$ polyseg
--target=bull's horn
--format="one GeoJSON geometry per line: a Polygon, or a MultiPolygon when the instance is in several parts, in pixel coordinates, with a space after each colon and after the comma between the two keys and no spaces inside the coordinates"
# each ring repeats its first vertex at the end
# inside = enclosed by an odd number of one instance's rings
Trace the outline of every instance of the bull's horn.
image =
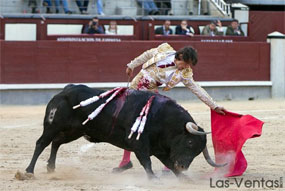
{"type": "Polygon", "coordinates": [[[198,131],[198,126],[192,122],[187,122],[186,124],[186,128],[189,133],[196,135],[205,135],[210,133],[212,132],[204,132],[198,131]]]}
{"type": "Polygon", "coordinates": [[[227,165],[227,163],[221,164],[216,164],[211,158],[208,152],[207,146],[206,146],[203,151],[203,155],[206,160],[208,163],[209,164],[214,167],[223,167],[227,165]]]}

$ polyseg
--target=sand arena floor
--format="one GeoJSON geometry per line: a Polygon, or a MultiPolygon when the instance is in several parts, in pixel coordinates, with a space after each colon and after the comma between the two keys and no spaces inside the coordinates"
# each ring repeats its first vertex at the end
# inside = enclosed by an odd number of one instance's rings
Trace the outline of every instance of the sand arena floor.
{"type": "MultiPolygon", "coordinates": [[[[36,179],[21,181],[14,178],[15,174],[18,170],[23,172],[29,163],[33,153],[36,140],[39,138],[42,132],[42,124],[45,108],[45,106],[8,106],[0,105],[0,191],[28,190],[44,191],[70,191],[77,190],[81,191],[90,190],[108,190],[113,191],[122,190],[127,191],[138,190],[143,191],[184,190],[272,190],[265,186],[252,188],[247,188],[242,184],[241,189],[235,184],[230,185],[229,188],[219,188],[226,179],[221,179],[217,186],[217,180],[210,181],[207,177],[214,169],[207,164],[202,155],[198,156],[191,165],[189,169],[185,173],[193,180],[190,182],[179,181],[173,174],[164,175],[160,172],[163,166],[155,157],[152,157],[153,169],[156,174],[161,179],[158,181],[149,181],[146,176],[145,172],[133,154],[132,157],[134,168],[133,168],[121,174],[114,174],[110,171],[119,163],[122,154],[122,150],[106,143],[102,143],[94,145],[89,144],[85,139],[81,138],[73,142],[62,146],[59,150],[56,165],[56,171],[52,174],[47,173],[46,166],[50,151],[50,146],[46,148],[39,158],[35,168],[35,175],[36,179]]],[[[248,140],[243,147],[243,152],[248,162],[248,167],[243,176],[229,179],[231,182],[238,181],[254,180],[261,181],[263,177],[270,187],[270,180],[283,182],[283,188],[274,188],[274,190],[285,190],[285,99],[281,100],[228,101],[218,103],[229,110],[235,112],[243,114],[250,114],[265,122],[263,129],[263,133],[261,137],[248,140]]],[[[190,112],[194,118],[206,131],[210,129],[210,114],[208,109],[202,102],[181,102],[180,104],[190,112]]],[[[208,147],[213,159],[213,149],[210,136],[208,136],[208,147]]]]}

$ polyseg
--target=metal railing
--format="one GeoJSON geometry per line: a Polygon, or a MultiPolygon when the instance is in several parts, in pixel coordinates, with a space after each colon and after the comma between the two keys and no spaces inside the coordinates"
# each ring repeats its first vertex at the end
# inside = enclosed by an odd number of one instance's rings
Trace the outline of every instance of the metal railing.
{"type": "Polygon", "coordinates": [[[230,4],[228,4],[222,0],[210,0],[217,8],[224,16],[230,16],[231,14],[230,4]]]}
{"type": "MultiPolygon", "coordinates": [[[[157,8],[157,13],[156,11],[148,12],[146,7],[138,0],[101,0],[103,5],[103,10],[105,15],[126,15],[130,16],[151,15],[204,15],[207,11],[209,14],[217,10],[211,10],[209,9],[214,7],[209,5],[210,2],[216,6],[216,9],[224,15],[226,16],[230,15],[230,5],[225,3],[223,0],[207,0],[208,5],[205,7],[201,6],[201,0],[153,0],[157,8]]],[[[49,6],[48,7],[44,0],[0,0],[0,14],[10,14],[8,13],[17,14],[33,13],[36,14],[47,14],[45,13],[54,14],[63,14],[67,12],[63,10],[63,5],[58,6],[59,11],[55,9],[55,0],[51,0],[53,5],[49,6]]],[[[97,8],[97,0],[90,0],[88,5],[87,10],[84,14],[88,14],[95,15],[99,14],[97,8]]],[[[72,14],[81,14],[80,10],[76,3],[76,0],[66,0],[68,8],[72,14]]]]}

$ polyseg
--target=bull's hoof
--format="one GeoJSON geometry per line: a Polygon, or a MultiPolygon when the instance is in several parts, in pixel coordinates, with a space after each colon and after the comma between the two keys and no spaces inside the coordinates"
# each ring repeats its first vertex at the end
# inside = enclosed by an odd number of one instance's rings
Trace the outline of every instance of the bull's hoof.
{"type": "Polygon", "coordinates": [[[48,173],[52,173],[56,170],[55,169],[54,167],[51,167],[47,165],[47,171],[48,173]]]}
{"type": "Polygon", "coordinates": [[[15,178],[18,180],[31,180],[35,179],[34,174],[33,173],[29,173],[25,172],[27,173],[23,173],[19,171],[17,171],[15,175],[15,178]]]}
{"type": "Polygon", "coordinates": [[[113,168],[112,172],[115,173],[120,173],[125,171],[133,167],[133,165],[131,161],[129,161],[126,165],[119,167],[113,168]]]}

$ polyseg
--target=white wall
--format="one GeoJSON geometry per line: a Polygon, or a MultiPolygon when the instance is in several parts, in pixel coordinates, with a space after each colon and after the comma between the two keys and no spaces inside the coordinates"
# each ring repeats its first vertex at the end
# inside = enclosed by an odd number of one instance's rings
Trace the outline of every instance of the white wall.
{"type": "Polygon", "coordinates": [[[48,24],[47,27],[47,35],[62,34],[81,34],[81,32],[83,25],[77,24],[48,24]]]}
{"type": "Polygon", "coordinates": [[[5,24],[5,40],[21,41],[36,41],[36,34],[37,36],[36,28],[36,24],[28,24],[18,23],[14,23],[12,24],[5,24]]]}

